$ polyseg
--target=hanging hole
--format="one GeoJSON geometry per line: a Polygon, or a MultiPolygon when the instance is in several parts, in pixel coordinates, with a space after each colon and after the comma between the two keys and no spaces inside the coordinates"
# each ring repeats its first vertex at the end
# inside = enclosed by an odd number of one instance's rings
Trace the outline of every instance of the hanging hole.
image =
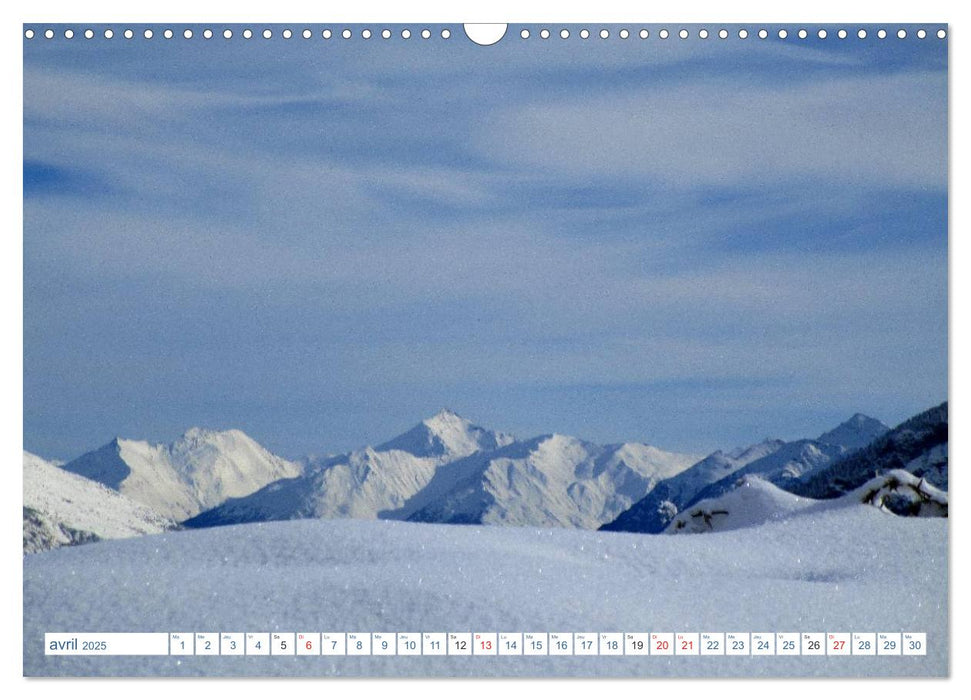
{"type": "Polygon", "coordinates": [[[471,23],[463,25],[466,36],[472,41],[478,45],[483,46],[490,46],[495,44],[501,40],[505,35],[508,25],[506,24],[476,24],[471,23]]]}

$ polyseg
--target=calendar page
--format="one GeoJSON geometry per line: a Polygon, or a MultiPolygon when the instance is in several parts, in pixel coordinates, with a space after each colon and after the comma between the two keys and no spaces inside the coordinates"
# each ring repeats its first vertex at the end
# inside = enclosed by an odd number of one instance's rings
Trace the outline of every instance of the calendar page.
{"type": "Polygon", "coordinates": [[[23,672],[25,676],[564,677],[940,677],[949,675],[948,520],[948,28],[946,24],[529,23],[49,24],[23,24],[23,672]]]}

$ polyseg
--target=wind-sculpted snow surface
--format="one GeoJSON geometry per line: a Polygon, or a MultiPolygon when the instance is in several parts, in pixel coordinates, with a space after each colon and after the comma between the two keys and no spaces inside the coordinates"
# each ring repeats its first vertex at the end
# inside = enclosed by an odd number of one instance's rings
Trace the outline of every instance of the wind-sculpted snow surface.
{"type": "Polygon", "coordinates": [[[305,520],[183,531],[56,550],[28,557],[24,564],[24,671],[26,675],[551,676],[938,676],[947,675],[947,522],[939,518],[900,518],[861,504],[738,530],[691,537],[534,528],[462,527],[387,521],[305,520]],[[44,631],[103,631],[713,631],[926,631],[928,656],[748,657],[44,657],[44,631]]]}
{"type": "Polygon", "coordinates": [[[855,490],[837,499],[817,500],[797,496],[756,475],[743,476],[732,490],[718,497],[699,501],[679,514],[664,532],[671,533],[709,533],[753,527],[769,522],[786,520],[799,516],[803,517],[824,511],[861,505],[871,506],[894,516],[948,517],[948,494],[934,487],[925,480],[903,470],[893,470],[887,474],[875,477],[855,490]]]}
{"type": "Polygon", "coordinates": [[[239,430],[215,431],[192,428],[176,441],[166,445],[117,438],[104,447],[84,455],[64,465],[63,469],[103,484],[149,507],[168,518],[180,521],[223,502],[228,498],[246,495],[278,479],[296,476],[301,473],[300,465],[275,456],[239,430]]]}
{"type": "Polygon", "coordinates": [[[175,527],[175,523],[150,509],[98,483],[63,470],[56,465],[26,451],[23,454],[23,494],[24,524],[23,553],[31,553],[66,545],[77,544],[103,539],[120,538],[157,533],[175,527]]]}

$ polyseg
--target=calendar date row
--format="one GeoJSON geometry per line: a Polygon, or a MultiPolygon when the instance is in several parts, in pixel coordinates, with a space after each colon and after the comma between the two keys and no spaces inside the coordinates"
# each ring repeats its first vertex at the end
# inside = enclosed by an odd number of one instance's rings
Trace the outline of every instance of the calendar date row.
{"type": "Polygon", "coordinates": [[[45,654],[52,655],[303,656],[847,656],[927,655],[926,633],[898,632],[564,632],[165,632],[159,633],[49,633],[45,634],[45,654]]]}

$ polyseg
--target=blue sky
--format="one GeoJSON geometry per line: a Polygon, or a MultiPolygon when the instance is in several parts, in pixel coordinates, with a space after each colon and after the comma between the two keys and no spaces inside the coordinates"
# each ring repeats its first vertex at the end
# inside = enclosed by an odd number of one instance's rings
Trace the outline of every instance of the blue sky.
{"type": "Polygon", "coordinates": [[[24,52],[24,447],[46,457],[69,459],[118,435],[168,442],[191,425],[241,428],[284,456],[337,451],[383,441],[446,405],[480,424],[525,436],[556,431],[604,442],[634,440],[698,453],[772,437],[812,437],[859,410],[893,424],[947,398],[947,199],[946,42],[935,39],[814,39],[721,40],[637,39],[518,39],[518,27],[495,47],[475,47],[454,27],[452,39],[320,39],[211,39],[195,39],[30,40],[24,52]]]}

